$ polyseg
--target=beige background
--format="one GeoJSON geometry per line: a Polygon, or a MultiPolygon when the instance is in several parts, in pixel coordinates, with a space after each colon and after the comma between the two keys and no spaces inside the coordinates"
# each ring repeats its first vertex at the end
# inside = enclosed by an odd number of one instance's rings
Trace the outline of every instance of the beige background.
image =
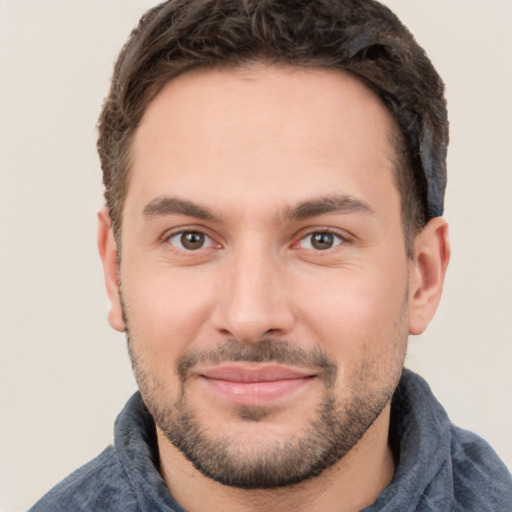
{"type": "MultiPolygon", "coordinates": [[[[0,0],[0,511],[25,510],[57,481],[98,453],[111,441],[112,422],[134,389],[123,337],[111,331],[106,321],[107,302],[95,245],[95,212],[102,203],[100,171],[95,151],[95,124],[115,56],[141,13],[154,2],[147,0],[0,0]]],[[[387,0],[424,46],[446,82],[451,119],[447,216],[451,224],[453,258],[440,310],[428,333],[411,341],[408,365],[424,374],[455,423],[476,431],[488,439],[512,468],[512,422],[511,401],[512,379],[512,152],[512,38],[509,31],[512,8],[511,0],[387,0]]]]}

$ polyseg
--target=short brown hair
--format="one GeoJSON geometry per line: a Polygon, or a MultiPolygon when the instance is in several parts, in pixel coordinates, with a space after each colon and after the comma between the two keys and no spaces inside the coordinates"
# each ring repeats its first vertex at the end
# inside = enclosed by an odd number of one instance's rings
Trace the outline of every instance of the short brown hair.
{"type": "Polygon", "coordinates": [[[148,11],[131,34],[116,63],[110,91],[100,116],[98,146],[105,188],[105,197],[116,238],[120,233],[123,203],[129,180],[131,142],[147,106],[169,80],[191,69],[240,66],[255,61],[308,67],[338,69],[353,73],[374,90],[394,116],[400,131],[394,138],[397,164],[397,184],[402,196],[402,216],[407,241],[431,218],[442,214],[446,181],[446,157],[448,141],[448,123],[443,83],[427,56],[411,34],[388,8],[373,0],[170,0],[148,11]]]}

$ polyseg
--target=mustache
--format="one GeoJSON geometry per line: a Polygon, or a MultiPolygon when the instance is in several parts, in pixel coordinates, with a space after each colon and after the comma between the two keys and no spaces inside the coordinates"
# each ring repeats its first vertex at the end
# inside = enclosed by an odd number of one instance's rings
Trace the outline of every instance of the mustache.
{"type": "Polygon", "coordinates": [[[266,338],[254,343],[244,344],[233,338],[225,341],[209,350],[201,350],[187,351],[178,358],[177,365],[177,372],[182,383],[188,378],[197,364],[206,364],[214,366],[222,363],[231,362],[276,363],[286,365],[312,367],[317,369],[327,388],[333,388],[338,369],[336,363],[324,350],[317,348],[306,350],[287,340],[275,340],[266,338]]]}

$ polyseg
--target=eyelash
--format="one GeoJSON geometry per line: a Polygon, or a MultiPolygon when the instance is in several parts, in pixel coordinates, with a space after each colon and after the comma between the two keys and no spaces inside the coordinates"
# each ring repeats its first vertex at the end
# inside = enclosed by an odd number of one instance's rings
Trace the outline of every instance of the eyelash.
{"type": "Polygon", "coordinates": [[[300,238],[298,242],[293,245],[297,246],[303,242],[307,239],[310,238],[309,244],[313,246],[312,237],[316,235],[329,235],[334,238],[332,246],[322,249],[311,247],[305,249],[320,253],[325,252],[335,249],[339,246],[344,244],[348,242],[348,238],[337,231],[327,228],[323,229],[319,229],[309,232],[300,238]]]}
{"type": "Polygon", "coordinates": [[[183,229],[166,234],[163,238],[163,242],[169,244],[175,249],[182,252],[187,253],[193,253],[198,251],[202,249],[210,248],[216,244],[212,237],[211,237],[201,229],[183,229]],[[204,237],[205,242],[208,246],[202,245],[196,249],[192,249],[183,247],[178,247],[171,242],[171,240],[177,237],[182,237],[187,234],[193,234],[198,235],[204,237]]]}
{"type": "MultiPolygon", "coordinates": [[[[201,250],[212,248],[217,242],[202,229],[188,228],[190,229],[182,229],[170,233],[166,233],[162,238],[163,242],[169,245],[174,249],[183,253],[192,254],[201,250]],[[178,248],[177,244],[172,243],[171,240],[177,237],[182,237],[187,234],[195,234],[204,237],[204,243],[195,249],[184,247],[181,239],[179,242],[182,246],[178,248]]],[[[310,246],[302,249],[320,254],[327,253],[345,244],[350,243],[350,238],[344,234],[330,228],[320,228],[308,232],[300,237],[298,241],[292,244],[292,248],[299,248],[300,244],[309,238],[315,235],[330,235],[335,238],[332,246],[322,249],[312,247],[312,241],[309,242],[310,246]]]]}

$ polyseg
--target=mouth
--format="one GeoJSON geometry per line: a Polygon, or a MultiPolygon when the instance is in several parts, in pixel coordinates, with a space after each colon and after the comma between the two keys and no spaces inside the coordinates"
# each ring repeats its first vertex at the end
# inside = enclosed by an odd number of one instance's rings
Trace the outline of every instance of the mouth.
{"type": "Polygon", "coordinates": [[[297,369],[279,365],[267,365],[259,363],[253,364],[242,364],[238,363],[222,365],[212,368],[208,368],[197,373],[198,377],[210,392],[236,405],[257,406],[269,405],[274,402],[292,395],[312,382],[317,375],[297,369]]]}

